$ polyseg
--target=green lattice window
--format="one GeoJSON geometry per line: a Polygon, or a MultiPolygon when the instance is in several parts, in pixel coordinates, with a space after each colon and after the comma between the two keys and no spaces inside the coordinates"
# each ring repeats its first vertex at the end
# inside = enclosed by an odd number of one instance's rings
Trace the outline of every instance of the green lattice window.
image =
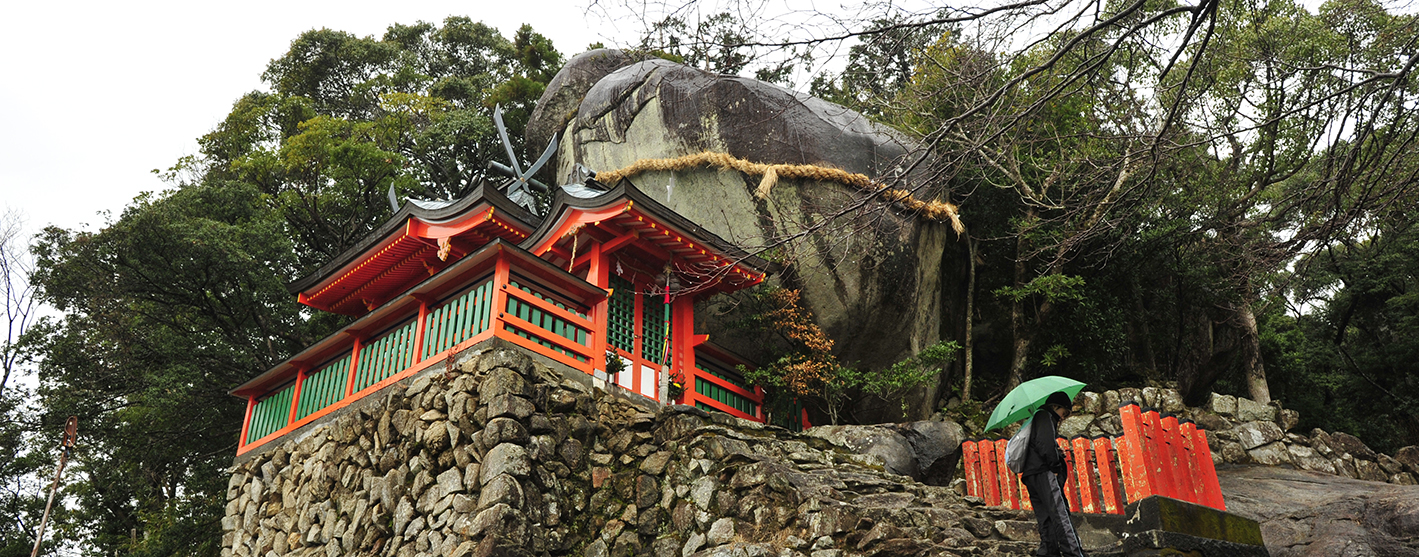
{"type": "Polygon", "coordinates": [[[647,294],[642,297],[642,322],[643,357],[647,360],[660,364],[666,364],[669,356],[666,350],[667,340],[671,334],[670,325],[670,304],[664,303],[663,294],[647,294]]]}
{"type": "Polygon", "coordinates": [[[330,363],[319,370],[306,376],[301,387],[300,399],[297,404],[297,420],[304,418],[339,401],[344,397],[350,365],[350,355],[346,355],[330,363]]]}
{"type": "MultiPolygon", "coordinates": [[[[507,312],[546,331],[583,346],[589,346],[589,331],[555,314],[546,312],[538,307],[520,300],[513,296],[507,296],[507,312]]],[[[581,361],[587,360],[584,356],[561,347],[528,331],[509,326],[508,330],[544,346],[581,361]]],[[[585,314],[573,307],[569,307],[563,302],[533,290],[516,282],[511,282],[512,288],[517,288],[568,312],[585,318],[585,314]]]]}
{"type": "MultiPolygon", "coordinates": [[[[740,394],[727,389],[711,381],[701,378],[696,378],[695,392],[724,404],[739,411],[752,416],[757,415],[758,405],[755,401],[740,394]]],[[[720,379],[734,386],[749,391],[753,391],[751,387],[744,383],[740,375],[719,362],[696,352],[696,368],[720,379]]],[[[697,403],[705,409],[713,409],[702,403],[697,403]]]]}
{"type": "Polygon", "coordinates": [[[389,330],[373,341],[361,347],[355,378],[354,392],[358,392],[413,365],[413,352],[416,329],[416,320],[411,320],[389,330]]]}
{"type": "Polygon", "coordinates": [[[609,301],[608,320],[608,340],[610,345],[628,352],[634,353],[635,313],[635,298],[634,287],[632,283],[617,276],[611,276],[609,286],[614,290],[609,301]]]}
{"type": "Polygon", "coordinates": [[[288,423],[294,387],[294,382],[259,400],[256,404],[251,417],[246,442],[250,443],[277,431],[285,427],[288,423]]]}
{"type": "Polygon", "coordinates": [[[450,299],[428,313],[423,352],[423,358],[427,359],[489,329],[492,311],[493,284],[491,280],[487,280],[450,299]]]}

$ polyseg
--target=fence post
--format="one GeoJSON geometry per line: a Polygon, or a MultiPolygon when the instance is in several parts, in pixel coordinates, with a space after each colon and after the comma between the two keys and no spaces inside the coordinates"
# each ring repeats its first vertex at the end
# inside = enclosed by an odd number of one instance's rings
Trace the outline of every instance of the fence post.
{"type": "Polygon", "coordinates": [[[1192,491],[1192,474],[1191,468],[1186,461],[1186,451],[1183,451],[1182,437],[1178,430],[1178,418],[1168,412],[1158,412],[1158,427],[1162,432],[1162,464],[1168,468],[1169,479],[1172,479],[1172,497],[1191,503],[1196,503],[1192,491]]]}
{"type": "Polygon", "coordinates": [[[995,506],[1000,504],[998,488],[998,481],[994,472],[997,468],[994,444],[988,440],[982,440],[979,444],[981,459],[981,477],[985,501],[989,505],[995,506]]]}
{"type": "Polygon", "coordinates": [[[248,442],[248,436],[256,402],[256,397],[253,395],[249,395],[245,416],[240,434],[238,449],[244,447],[248,442]]]}
{"type": "MultiPolygon", "coordinates": [[[[1064,492],[1068,501],[1071,511],[1078,512],[1079,508],[1079,502],[1076,493],[1074,474],[1066,473],[1065,478],[1065,483],[1061,488],[1064,492]]],[[[1062,438],[1057,438],[1056,443],[1062,451],[1065,458],[1067,470],[1073,470],[1075,466],[1071,448],[1066,440],[1062,438]]]]}
{"type": "Polygon", "coordinates": [[[1157,494],[1156,475],[1145,459],[1143,423],[1140,408],[1136,402],[1128,401],[1120,405],[1119,410],[1123,431],[1122,444],[1119,448],[1124,469],[1122,473],[1123,483],[1126,489],[1129,502],[1136,502],[1153,495],[1157,494]]]}
{"type": "Polygon", "coordinates": [[[299,404],[302,396],[303,386],[310,368],[309,364],[302,363],[297,366],[297,373],[287,424],[296,424],[299,404]]]}
{"type": "Polygon", "coordinates": [[[1089,455],[1091,446],[1088,439],[1078,436],[1069,441],[1072,447],[1075,466],[1074,478],[1077,484],[1082,512],[1087,513],[1097,513],[1099,507],[1089,455]]]}
{"type": "Polygon", "coordinates": [[[1143,451],[1145,458],[1145,464],[1154,472],[1155,486],[1157,494],[1177,499],[1176,486],[1172,472],[1172,466],[1167,453],[1168,448],[1166,444],[1159,413],[1155,410],[1149,410],[1142,413],[1143,425],[1143,451]]]}
{"type": "Polygon", "coordinates": [[[979,460],[979,455],[977,449],[977,442],[973,439],[968,439],[962,443],[963,464],[966,482],[967,494],[976,497],[982,497],[981,485],[978,472],[979,460]]]}
{"type": "Polygon", "coordinates": [[[1202,501],[1202,482],[1199,482],[1198,467],[1192,455],[1193,449],[1192,432],[1188,426],[1192,421],[1187,418],[1168,417],[1175,422],[1175,437],[1179,439],[1176,448],[1178,452],[1178,474],[1182,477],[1178,487],[1182,489],[1180,500],[1185,496],[1189,503],[1198,503],[1198,505],[1205,505],[1202,501]]]}
{"type": "Polygon", "coordinates": [[[994,441],[997,456],[997,476],[1001,494],[1001,505],[1016,509],[1020,509],[1017,497],[1018,481],[1013,472],[1009,469],[1006,456],[1008,440],[1002,438],[994,441]]]}
{"type": "Polygon", "coordinates": [[[1195,424],[1188,423],[1193,430],[1194,455],[1199,475],[1200,490],[1204,504],[1219,510],[1225,511],[1226,507],[1212,457],[1205,430],[1197,428],[1195,424]]]}
{"type": "Polygon", "coordinates": [[[1118,485],[1119,474],[1115,463],[1112,442],[1109,438],[1100,436],[1092,440],[1095,459],[1099,473],[1100,495],[1105,513],[1122,514],[1124,507],[1118,485]]]}

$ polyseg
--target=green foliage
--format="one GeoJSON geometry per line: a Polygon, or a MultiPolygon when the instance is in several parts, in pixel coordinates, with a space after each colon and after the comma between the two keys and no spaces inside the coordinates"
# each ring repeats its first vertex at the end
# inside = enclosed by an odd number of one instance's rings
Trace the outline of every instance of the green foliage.
{"type": "MultiPolygon", "coordinates": [[[[52,479],[57,455],[53,449],[55,444],[43,436],[55,433],[54,428],[44,428],[36,433],[34,409],[23,402],[34,395],[11,384],[0,396],[0,557],[21,557],[29,555],[34,543],[33,528],[41,519],[48,486],[40,478],[47,477],[52,479]]],[[[68,536],[50,529],[43,551],[53,551],[56,540],[64,540],[68,536]]],[[[68,520],[67,509],[60,508],[53,520],[61,524],[68,520]]],[[[71,471],[65,475],[71,480],[75,474],[71,471]]]]}
{"type": "Polygon", "coordinates": [[[996,289],[993,294],[997,296],[1019,302],[1031,297],[1036,296],[1051,302],[1074,301],[1083,299],[1082,289],[1086,280],[1081,276],[1073,276],[1058,274],[1037,276],[1020,288],[1007,286],[996,289]]]}
{"type": "MultiPolygon", "coordinates": [[[[46,229],[38,240],[36,281],[44,300],[64,314],[33,329],[31,337],[41,348],[38,421],[49,427],[77,414],[81,438],[74,460],[76,476],[56,529],[94,555],[218,555],[222,538],[219,523],[225,503],[226,469],[234,452],[245,404],[226,391],[329,334],[349,318],[301,308],[284,287],[353,245],[389,216],[388,188],[405,195],[447,199],[462,194],[481,181],[489,159],[504,157],[489,116],[493,102],[503,103],[513,141],[520,142],[530,108],[562,63],[551,42],[524,25],[510,42],[488,26],[455,16],[437,24],[392,25],[381,39],[322,29],[303,33],[264,72],[271,91],[243,95],[216,129],[198,140],[202,152],[158,173],[175,186],[170,192],[142,195],[98,232],[46,229]]],[[[0,464],[0,479],[14,465],[33,471],[35,463],[18,458],[0,464]]],[[[0,544],[12,538],[0,530],[0,544]]]]}
{"type": "Polygon", "coordinates": [[[505,157],[490,116],[493,105],[501,104],[515,152],[522,153],[525,124],[545,86],[560,68],[563,60],[548,39],[524,25],[509,42],[492,27],[461,17],[449,17],[441,27],[428,23],[391,26],[381,40],[325,29],[308,31],[293,41],[290,52],[272,62],[263,76],[272,87],[272,93],[252,92],[238,101],[225,121],[202,139],[201,180],[232,180],[256,185],[281,212],[291,234],[301,236],[296,244],[301,270],[311,270],[351,246],[390,214],[386,193],[392,186],[400,196],[451,199],[463,195],[487,178],[487,162],[505,157]]]}
{"type": "Polygon", "coordinates": [[[1310,271],[1296,289],[1299,297],[1315,300],[1314,310],[1294,316],[1276,309],[1258,317],[1273,395],[1301,413],[1301,430],[1317,427],[1356,434],[1378,451],[1389,453],[1419,440],[1419,355],[1419,230],[1413,223],[1389,221],[1380,232],[1365,241],[1334,247],[1309,259],[1310,271]]]}
{"type": "Polygon", "coordinates": [[[879,371],[839,368],[834,382],[843,391],[855,390],[863,394],[874,396],[886,401],[900,400],[903,414],[909,411],[905,397],[908,391],[920,387],[937,378],[954,359],[961,348],[956,341],[942,341],[920,351],[915,355],[879,371]]]}

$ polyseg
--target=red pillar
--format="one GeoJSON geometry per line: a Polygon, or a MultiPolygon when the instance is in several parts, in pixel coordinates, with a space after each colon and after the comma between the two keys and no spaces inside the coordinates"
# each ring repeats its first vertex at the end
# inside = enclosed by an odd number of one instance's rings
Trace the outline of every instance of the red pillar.
{"type": "Polygon", "coordinates": [[[1156,486],[1155,474],[1148,464],[1144,449],[1144,426],[1141,410],[1135,402],[1129,402],[1120,406],[1119,412],[1124,433],[1121,438],[1122,444],[1119,448],[1124,469],[1121,474],[1129,502],[1136,502],[1153,495],[1158,494],[1156,486]]]}
{"type": "Polygon", "coordinates": [[[1069,503],[1069,506],[1072,512],[1078,512],[1080,508],[1078,498],[1076,493],[1075,470],[1076,463],[1074,461],[1071,448],[1067,440],[1058,437],[1056,440],[1058,446],[1062,451],[1065,457],[1067,469],[1069,473],[1066,474],[1065,484],[1061,486],[1069,503]]]}
{"type": "MultiPolygon", "coordinates": [[[[590,319],[594,324],[597,330],[591,331],[592,342],[591,346],[594,356],[591,360],[593,373],[598,370],[605,372],[605,362],[600,358],[608,352],[608,316],[610,296],[594,304],[591,310],[592,314],[590,319]]],[[[590,246],[589,263],[587,277],[588,282],[604,290],[609,289],[609,267],[602,252],[602,245],[599,241],[590,246]]]]}
{"type": "Polygon", "coordinates": [[[1179,499],[1194,503],[1200,503],[1196,490],[1195,476],[1192,465],[1188,439],[1183,433],[1179,419],[1175,416],[1168,414],[1164,414],[1161,421],[1169,449],[1170,457],[1167,461],[1172,464],[1173,477],[1175,482],[1175,497],[1179,499]]]}
{"type": "Polygon", "coordinates": [[[344,397],[348,397],[352,395],[356,377],[360,361],[360,353],[362,346],[362,340],[359,336],[355,336],[352,347],[352,354],[350,367],[348,371],[344,397]]]}
{"type": "Polygon", "coordinates": [[[425,340],[428,316],[429,303],[426,298],[420,296],[419,300],[419,308],[415,332],[412,363],[416,364],[422,361],[423,355],[423,348],[425,340]]]}
{"type": "Polygon", "coordinates": [[[988,505],[999,505],[1000,501],[996,471],[998,467],[993,443],[988,440],[984,440],[979,443],[981,458],[981,475],[984,498],[988,505]]]}
{"type": "Polygon", "coordinates": [[[673,324],[672,329],[672,355],[671,380],[673,381],[677,375],[687,393],[694,388],[694,377],[696,373],[694,348],[696,344],[696,336],[693,331],[694,327],[693,299],[689,294],[674,299],[672,303],[673,324]]]}
{"type": "Polygon", "coordinates": [[[1225,512],[1226,506],[1220,487],[1205,430],[1198,428],[1193,424],[1189,424],[1196,430],[1193,437],[1194,449],[1194,456],[1199,476],[1203,504],[1225,512]]]}
{"type": "Polygon", "coordinates": [[[243,423],[240,434],[239,445],[239,449],[243,447],[247,444],[247,439],[256,400],[256,396],[248,396],[248,402],[243,423]]]}
{"type": "Polygon", "coordinates": [[[1165,433],[1163,429],[1161,416],[1155,409],[1143,413],[1144,431],[1144,450],[1146,461],[1150,469],[1154,471],[1157,482],[1158,494],[1169,497],[1178,498],[1177,491],[1177,485],[1175,480],[1165,433]]]}
{"type": "Polygon", "coordinates": [[[979,455],[977,449],[977,441],[968,439],[962,443],[963,465],[966,483],[967,495],[983,498],[981,484],[979,476],[979,455]]]}
{"type": "Polygon", "coordinates": [[[1089,456],[1092,446],[1089,440],[1083,437],[1075,437],[1070,442],[1075,464],[1073,477],[1077,485],[1082,512],[1087,513],[1097,513],[1100,506],[1098,500],[1098,493],[1095,487],[1093,467],[1089,456]]]}
{"type": "Polygon", "coordinates": [[[297,375],[287,422],[288,426],[296,423],[297,419],[299,402],[302,395],[303,384],[309,369],[309,365],[303,363],[297,366],[297,375]]]}
{"type": "Polygon", "coordinates": [[[1018,494],[1018,480],[1015,475],[1009,468],[1005,456],[1008,439],[1001,439],[994,440],[995,452],[998,456],[996,473],[1000,489],[1001,505],[1015,509],[1019,509],[1018,494]]]}
{"type": "Polygon", "coordinates": [[[1122,514],[1124,505],[1118,483],[1119,475],[1115,460],[1112,442],[1108,437],[1099,437],[1092,440],[1099,475],[1100,495],[1104,512],[1111,514],[1122,514]]]}

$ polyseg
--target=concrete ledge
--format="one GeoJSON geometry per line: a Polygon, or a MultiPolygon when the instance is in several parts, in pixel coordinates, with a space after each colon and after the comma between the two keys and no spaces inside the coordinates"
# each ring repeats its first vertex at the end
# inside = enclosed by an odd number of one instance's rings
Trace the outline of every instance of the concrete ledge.
{"type": "Polygon", "coordinates": [[[1251,519],[1211,508],[1161,496],[1154,496],[1126,506],[1124,515],[1078,514],[1073,515],[1081,542],[1092,555],[1104,556],[1149,557],[1164,555],[1191,555],[1201,557],[1264,557],[1270,555],[1263,543],[1259,524],[1251,519]]]}

